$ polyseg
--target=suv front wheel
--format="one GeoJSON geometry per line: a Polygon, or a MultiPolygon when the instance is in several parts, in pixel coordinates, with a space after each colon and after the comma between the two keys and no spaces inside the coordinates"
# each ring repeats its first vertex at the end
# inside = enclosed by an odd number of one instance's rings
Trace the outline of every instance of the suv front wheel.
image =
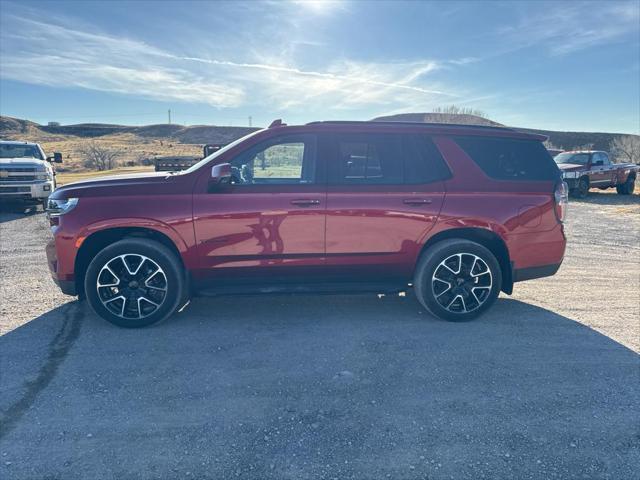
{"type": "Polygon", "coordinates": [[[500,292],[502,279],[500,266],[494,255],[485,247],[475,242],[459,239],[443,240],[429,248],[422,256],[417,264],[414,281],[414,287],[417,298],[424,307],[435,316],[448,321],[466,321],[477,317],[492,305],[500,292]]]}
{"type": "Polygon", "coordinates": [[[184,283],[181,264],[173,253],[165,246],[155,241],[141,238],[125,238],[101,250],[90,263],[86,272],[84,285],[87,300],[93,309],[99,316],[116,325],[129,328],[143,327],[161,321],[174,313],[183,297],[184,283]]]}

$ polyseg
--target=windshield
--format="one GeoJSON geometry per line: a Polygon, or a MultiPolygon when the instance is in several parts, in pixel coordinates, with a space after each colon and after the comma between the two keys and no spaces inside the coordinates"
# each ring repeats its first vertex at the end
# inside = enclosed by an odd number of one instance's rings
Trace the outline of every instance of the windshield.
{"type": "Polygon", "coordinates": [[[20,144],[0,144],[0,158],[34,158],[44,160],[39,149],[36,145],[20,144]]]}
{"type": "Polygon", "coordinates": [[[225,146],[208,156],[204,158],[187,169],[176,173],[181,174],[185,174],[190,173],[198,169],[210,161],[214,159],[228,151],[252,136],[262,131],[263,130],[258,130],[238,139],[231,143],[225,146]]]}
{"type": "Polygon", "coordinates": [[[588,165],[590,153],[562,153],[554,157],[555,162],[558,164],[569,164],[588,165]]]}

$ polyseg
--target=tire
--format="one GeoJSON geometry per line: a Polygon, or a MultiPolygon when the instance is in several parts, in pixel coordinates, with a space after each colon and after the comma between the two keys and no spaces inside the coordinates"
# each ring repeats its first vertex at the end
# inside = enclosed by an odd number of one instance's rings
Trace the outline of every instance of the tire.
{"type": "Polygon", "coordinates": [[[616,186],[617,192],[618,194],[623,195],[630,195],[634,192],[635,188],[635,178],[631,177],[628,177],[624,184],[618,185],[616,186]]]}
{"type": "Polygon", "coordinates": [[[118,326],[128,328],[140,328],[159,322],[165,319],[175,312],[185,294],[184,290],[185,286],[183,268],[179,260],[173,252],[163,245],[155,241],[141,238],[125,238],[103,249],[96,255],[87,268],[84,283],[86,297],[93,310],[102,318],[118,326]]]}
{"type": "Polygon", "coordinates": [[[579,179],[578,184],[576,188],[571,191],[572,195],[577,198],[585,198],[588,194],[590,186],[589,184],[589,180],[586,176],[579,179]]]}
{"type": "Polygon", "coordinates": [[[490,308],[495,301],[501,289],[502,275],[499,263],[493,254],[485,247],[475,242],[461,239],[451,239],[439,242],[427,250],[418,261],[414,277],[414,289],[419,302],[433,315],[443,320],[460,322],[474,319],[490,308]],[[462,275],[454,275],[455,271],[462,272],[462,275]]]}

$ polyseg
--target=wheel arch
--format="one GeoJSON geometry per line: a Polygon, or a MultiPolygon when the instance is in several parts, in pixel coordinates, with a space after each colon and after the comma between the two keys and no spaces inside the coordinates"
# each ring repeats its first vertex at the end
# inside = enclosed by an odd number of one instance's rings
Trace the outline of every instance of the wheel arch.
{"type": "Polygon", "coordinates": [[[462,239],[476,242],[491,251],[496,258],[500,266],[502,275],[502,281],[501,290],[507,294],[511,294],[513,290],[513,282],[512,267],[508,249],[502,238],[495,232],[489,229],[473,227],[467,227],[463,228],[453,228],[442,231],[432,236],[428,240],[423,246],[418,257],[418,261],[427,250],[432,246],[441,241],[451,239],[462,239]]]}
{"type": "Polygon", "coordinates": [[[84,277],[91,259],[101,250],[107,246],[117,241],[127,238],[145,238],[156,241],[170,249],[176,256],[184,269],[184,263],[178,247],[172,239],[166,234],[153,228],[145,227],[132,226],[130,227],[115,227],[99,230],[92,233],[84,239],[76,255],[74,266],[74,274],[76,289],[80,298],[84,298],[84,277]]]}

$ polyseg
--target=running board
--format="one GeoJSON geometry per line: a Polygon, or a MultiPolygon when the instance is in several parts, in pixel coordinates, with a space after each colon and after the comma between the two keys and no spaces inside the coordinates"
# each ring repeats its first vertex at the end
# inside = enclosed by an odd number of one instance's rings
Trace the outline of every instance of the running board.
{"type": "Polygon", "coordinates": [[[312,283],[299,284],[273,284],[269,285],[265,284],[223,285],[210,286],[194,289],[196,295],[207,296],[236,295],[273,294],[345,294],[366,293],[393,294],[405,291],[411,288],[407,285],[400,285],[396,283],[312,283]]]}

